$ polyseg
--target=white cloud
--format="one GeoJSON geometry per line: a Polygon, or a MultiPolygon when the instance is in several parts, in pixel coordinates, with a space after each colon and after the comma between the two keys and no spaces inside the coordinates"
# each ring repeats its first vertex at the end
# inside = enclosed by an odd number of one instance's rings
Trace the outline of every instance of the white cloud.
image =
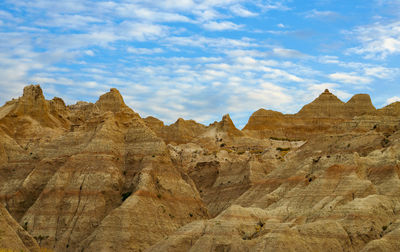
{"type": "Polygon", "coordinates": [[[286,89],[272,83],[268,82],[262,82],[255,86],[241,85],[234,83],[230,84],[229,87],[234,93],[228,98],[228,106],[227,110],[233,112],[240,112],[246,110],[254,111],[260,108],[270,108],[277,109],[283,111],[287,110],[283,107],[288,103],[292,102],[293,98],[288,93],[286,89]]]}
{"type": "Polygon", "coordinates": [[[273,48],[273,53],[278,56],[280,57],[293,58],[303,58],[308,57],[308,56],[296,50],[283,48],[273,48]]]}
{"type": "Polygon", "coordinates": [[[306,13],[305,12],[305,17],[308,18],[325,19],[330,19],[339,17],[339,14],[335,12],[331,11],[319,11],[315,9],[314,9],[310,11],[306,13]]]}
{"type": "Polygon", "coordinates": [[[386,103],[387,105],[395,102],[399,102],[400,101],[400,97],[396,96],[389,98],[386,100],[386,103]]]}
{"type": "Polygon", "coordinates": [[[372,79],[367,77],[357,75],[357,74],[353,72],[349,73],[338,72],[329,75],[329,78],[335,81],[336,81],[347,84],[367,84],[372,82],[372,79]]]}
{"type": "Polygon", "coordinates": [[[119,39],[143,41],[151,40],[168,35],[168,27],[163,25],[159,25],[147,23],[140,23],[128,21],[124,21],[119,25],[118,33],[119,39]]]}
{"type": "Polygon", "coordinates": [[[212,21],[204,24],[203,23],[203,27],[208,30],[214,31],[233,30],[237,30],[243,27],[243,25],[238,25],[234,23],[227,21],[225,21],[219,22],[212,21]]]}
{"type": "Polygon", "coordinates": [[[276,25],[278,26],[277,27],[281,28],[285,28],[286,26],[284,24],[280,23],[276,25]]]}
{"type": "Polygon", "coordinates": [[[159,48],[140,48],[128,47],[127,50],[128,53],[139,54],[149,55],[151,54],[162,53],[163,51],[163,49],[159,48]]]}
{"type": "Polygon", "coordinates": [[[127,3],[122,3],[114,7],[116,11],[121,17],[128,18],[136,18],[140,20],[150,21],[155,22],[192,22],[194,21],[184,15],[177,13],[170,12],[166,11],[159,11],[155,10],[145,7],[143,7],[137,4],[127,3]]]}
{"type": "Polygon", "coordinates": [[[165,39],[166,43],[172,46],[185,46],[196,47],[213,48],[224,49],[224,50],[232,48],[241,48],[254,47],[259,45],[252,42],[252,40],[246,38],[236,39],[224,38],[226,37],[213,38],[195,35],[196,36],[184,37],[177,37],[171,36],[165,39]]]}
{"type": "Polygon", "coordinates": [[[310,98],[313,99],[319,95],[327,89],[332,93],[337,96],[338,96],[339,99],[344,100],[348,99],[352,96],[350,93],[340,90],[340,85],[336,83],[321,83],[319,84],[311,84],[307,85],[307,89],[310,93],[311,94],[310,98]]]}
{"type": "Polygon", "coordinates": [[[89,56],[95,56],[95,53],[91,50],[85,50],[84,53],[89,56]]]}
{"type": "Polygon", "coordinates": [[[267,67],[263,67],[264,71],[267,72],[267,73],[263,75],[264,80],[265,79],[272,80],[278,82],[302,82],[305,81],[301,78],[293,74],[291,74],[286,71],[279,69],[275,69],[267,67]]]}
{"type": "Polygon", "coordinates": [[[377,23],[370,25],[357,27],[354,31],[347,33],[349,34],[355,37],[355,38],[360,44],[359,46],[349,49],[348,52],[363,55],[369,59],[384,59],[388,56],[400,53],[400,21],[386,24],[377,23]]]}
{"type": "Polygon", "coordinates": [[[364,71],[367,76],[370,76],[382,79],[391,79],[398,75],[400,71],[398,70],[400,69],[393,68],[389,68],[378,66],[373,66],[371,67],[366,67],[365,66],[364,71]]]}
{"type": "Polygon", "coordinates": [[[329,64],[337,64],[341,63],[338,56],[327,55],[319,57],[319,61],[322,63],[329,64]]]}
{"type": "Polygon", "coordinates": [[[246,9],[242,6],[238,4],[230,7],[230,10],[236,15],[242,17],[251,17],[256,16],[259,14],[250,11],[246,9]]]}

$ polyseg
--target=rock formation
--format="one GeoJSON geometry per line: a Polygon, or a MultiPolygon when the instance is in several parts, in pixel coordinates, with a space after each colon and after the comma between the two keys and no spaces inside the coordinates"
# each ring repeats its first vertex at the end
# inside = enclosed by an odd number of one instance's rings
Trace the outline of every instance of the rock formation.
{"type": "MultiPolygon", "coordinates": [[[[12,215],[34,237],[40,237],[39,246],[59,251],[68,250],[111,248],[118,250],[126,247],[135,250],[146,247],[167,235],[180,226],[190,221],[207,217],[207,212],[193,183],[186,180],[172,164],[165,143],[153,133],[138,115],[125,105],[119,92],[113,88],[94,104],[86,104],[82,103],[69,107],[58,106],[63,113],[60,118],[67,116],[70,127],[64,128],[61,122],[56,130],[52,128],[60,121],[52,116],[47,101],[44,101],[40,87],[36,86],[25,87],[23,96],[11,104],[6,104],[1,110],[1,114],[5,114],[0,120],[2,139],[2,158],[5,162],[0,166],[1,198],[12,215]],[[45,108],[39,112],[35,109],[20,110],[28,103],[45,108]],[[27,121],[23,130],[15,127],[23,120],[27,121]],[[122,222],[127,228],[121,228],[122,222]],[[120,222],[113,222],[116,217],[120,222]]],[[[53,113],[58,110],[54,105],[53,113]]]]}
{"type": "Polygon", "coordinates": [[[37,251],[41,248],[59,251],[322,251],[400,251],[400,130],[400,102],[376,110],[367,94],[355,95],[345,104],[327,90],[293,116],[263,109],[254,112],[243,131],[236,128],[229,115],[225,115],[220,121],[206,126],[191,120],[180,119],[168,126],[154,117],[142,118],[125,104],[118,90],[112,89],[93,103],[81,102],[66,106],[61,98],[46,100],[40,87],[31,85],[25,88],[22,96],[7,103],[0,109],[0,215],[0,249],[37,251]]]}
{"type": "Polygon", "coordinates": [[[317,135],[330,133],[335,134],[344,133],[350,131],[357,130],[365,132],[373,128],[375,124],[380,124],[380,129],[391,130],[398,121],[395,117],[399,109],[393,104],[376,111],[368,94],[360,94],[354,95],[346,104],[326,89],[321,95],[312,102],[304,106],[298,113],[285,115],[278,112],[261,109],[252,114],[243,130],[245,134],[258,138],[266,138],[293,139],[306,140],[317,135]],[[388,118],[383,118],[386,114],[388,118]]]}
{"type": "MultiPolygon", "coordinates": [[[[40,249],[35,239],[25,230],[13,219],[5,208],[1,204],[0,207],[0,249],[8,249],[16,251],[39,251],[40,249]]],[[[36,239],[41,240],[41,237],[36,239]]]]}
{"type": "Polygon", "coordinates": [[[144,119],[144,120],[148,127],[150,127],[159,137],[163,139],[165,143],[173,143],[177,144],[188,143],[194,140],[198,136],[205,132],[206,126],[198,123],[193,120],[185,120],[180,118],[174,123],[166,127],[163,122],[153,117],[148,117],[144,119]]]}

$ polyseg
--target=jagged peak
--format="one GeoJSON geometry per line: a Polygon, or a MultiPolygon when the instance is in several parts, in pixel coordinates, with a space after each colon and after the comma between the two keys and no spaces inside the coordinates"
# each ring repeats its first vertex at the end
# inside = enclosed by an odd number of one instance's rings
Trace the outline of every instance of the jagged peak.
{"type": "Polygon", "coordinates": [[[339,115],[344,114],[344,102],[339,99],[338,97],[333,94],[327,89],[322,93],[314,100],[310,103],[304,106],[297,114],[298,116],[315,117],[330,117],[339,115]]]}
{"type": "Polygon", "coordinates": [[[100,96],[99,100],[95,103],[102,112],[108,111],[117,112],[126,107],[127,107],[120,92],[115,88],[110,88],[110,91],[100,96]]]}
{"type": "Polygon", "coordinates": [[[180,119],[179,117],[175,123],[178,124],[183,123],[186,121],[184,119],[180,117],[180,119]]]}
{"type": "Polygon", "coordinates": [[[53,102],[58,104],[64,107],[66,107],[66,105],[63,99],[58,97],[54,97],[51,101],[53,101],[53,102]]]}
{"type": "Polygon", "coordinates": [[[231,119],[229,114],[225,114],[224,116],[223,114],[222,121],[222,122],[226,122],[234,124],[233,123],[231,119]]]}
{"type": "Polygon", "coordinates": [[[144,120],[146,124],[151,125],[153,127],[162,127],[164,126],[164,122],[161,120],[157,118],[152,116],[149,116],[143,119],[144,120]]]}
{"type": "Polygon", "coordinates": [[[239,130],[238,130],[231,119],[229,114],[225,114],[220,122],[216,123],[217,129],[221,130],[221,131],[225,132],[229,135],[237,136],[241,136],[244,134],[239,130]]]}
{"type": "Polygon", "coordinates": [[[29,85],[24,87],[23,94],[20,98],[18,102],[19,105],[17,109],[17,113],[35,115],[44,114],[48,112],[48,106],[44,96],[41,88],[40,85],[29,85]]]}
{"type": "Polygon", "coordinates": [[[40,86],[41,85],[34,85],[32,84],[24,87],[22,99],[27,100],[32,100],[30,101],[39,100],[45,100],[42,89],[40,86]]]}

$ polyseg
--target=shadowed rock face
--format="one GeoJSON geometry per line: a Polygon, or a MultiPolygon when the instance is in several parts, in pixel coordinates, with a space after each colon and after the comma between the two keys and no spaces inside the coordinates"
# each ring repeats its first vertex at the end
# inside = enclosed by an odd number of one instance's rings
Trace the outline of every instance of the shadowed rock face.
{"type": "Polygon", "coordinates": [[[205,126],[194,121],[179,119],[169,127],[155,117],[142,118],[125,104],[118,90],[112,89],[95,103],[80,102],[67,107],[61,98],[45,100],[40,86],[28,86],[24,90],[23,96],[6,103],[0,110],[0,200],[5,207],[0,204],[0,248],[38,252],[39,247],[63,251],[319,251],[400,251],[400,162],[399,102],[376,110],[367,94],[355,95],[345,104],[327,90],[296,114],[290,115],[263,109],[256,111],[242,131],[236,128],[229,115],[223,116],[220,122],[205,126]]]}

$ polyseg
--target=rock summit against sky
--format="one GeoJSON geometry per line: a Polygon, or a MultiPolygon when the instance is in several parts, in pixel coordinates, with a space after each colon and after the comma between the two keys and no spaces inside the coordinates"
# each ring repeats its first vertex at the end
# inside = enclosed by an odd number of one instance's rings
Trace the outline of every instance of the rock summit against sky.
{"type": "Polygon", "coordinates": [[[291,114],[297,112],[327,88],[342,101],[347,102],[354,94],[367,93],[371,95],[373,105],[379,108],[400,100],[400,2],[396,0],[351,1],[347,0],[314,0],[302,1],[280,0],[166,0],[162,1],[124,0],[100,1],[88,0],[66,0],[60,1],[38,0],[3,0],[0,9],[0,105],[18,95],[27,82],[39,84],[44,88],[45,98],[63,97],[65,103],[70,105],[82,100],[94,103],[99,95],[114,87],[124,94],[125,102],[143,117],[155,116],[170,126],[178,118],[195,121],[208,125],[228,113],[238,128],[243,128],[252,113],[261,107],[291,114]]]}
{"type": "Polygon", "coordinates": [[[345,103],[327,89],[295,114],[286,114],[261,108],[252,114],[243,130],[237,129],[228,114],[218,121],[207,126],[192,120],[177,119],[175,123],[167,125],[155,117],[143,118],[124,102],[123,95],[115,88],[104,94],[94,103],[81,101],[67,107],[61,98],[46,100],[40,85],[25,86],[22,96],[7,102],[0,109],[0,249],[38,251],[42,248],[58,251],[357,251],[398,251],[400,247],[400,163],[400,103],[396,102],[376,110],[368,94],[357,94],[345,103]]]}

